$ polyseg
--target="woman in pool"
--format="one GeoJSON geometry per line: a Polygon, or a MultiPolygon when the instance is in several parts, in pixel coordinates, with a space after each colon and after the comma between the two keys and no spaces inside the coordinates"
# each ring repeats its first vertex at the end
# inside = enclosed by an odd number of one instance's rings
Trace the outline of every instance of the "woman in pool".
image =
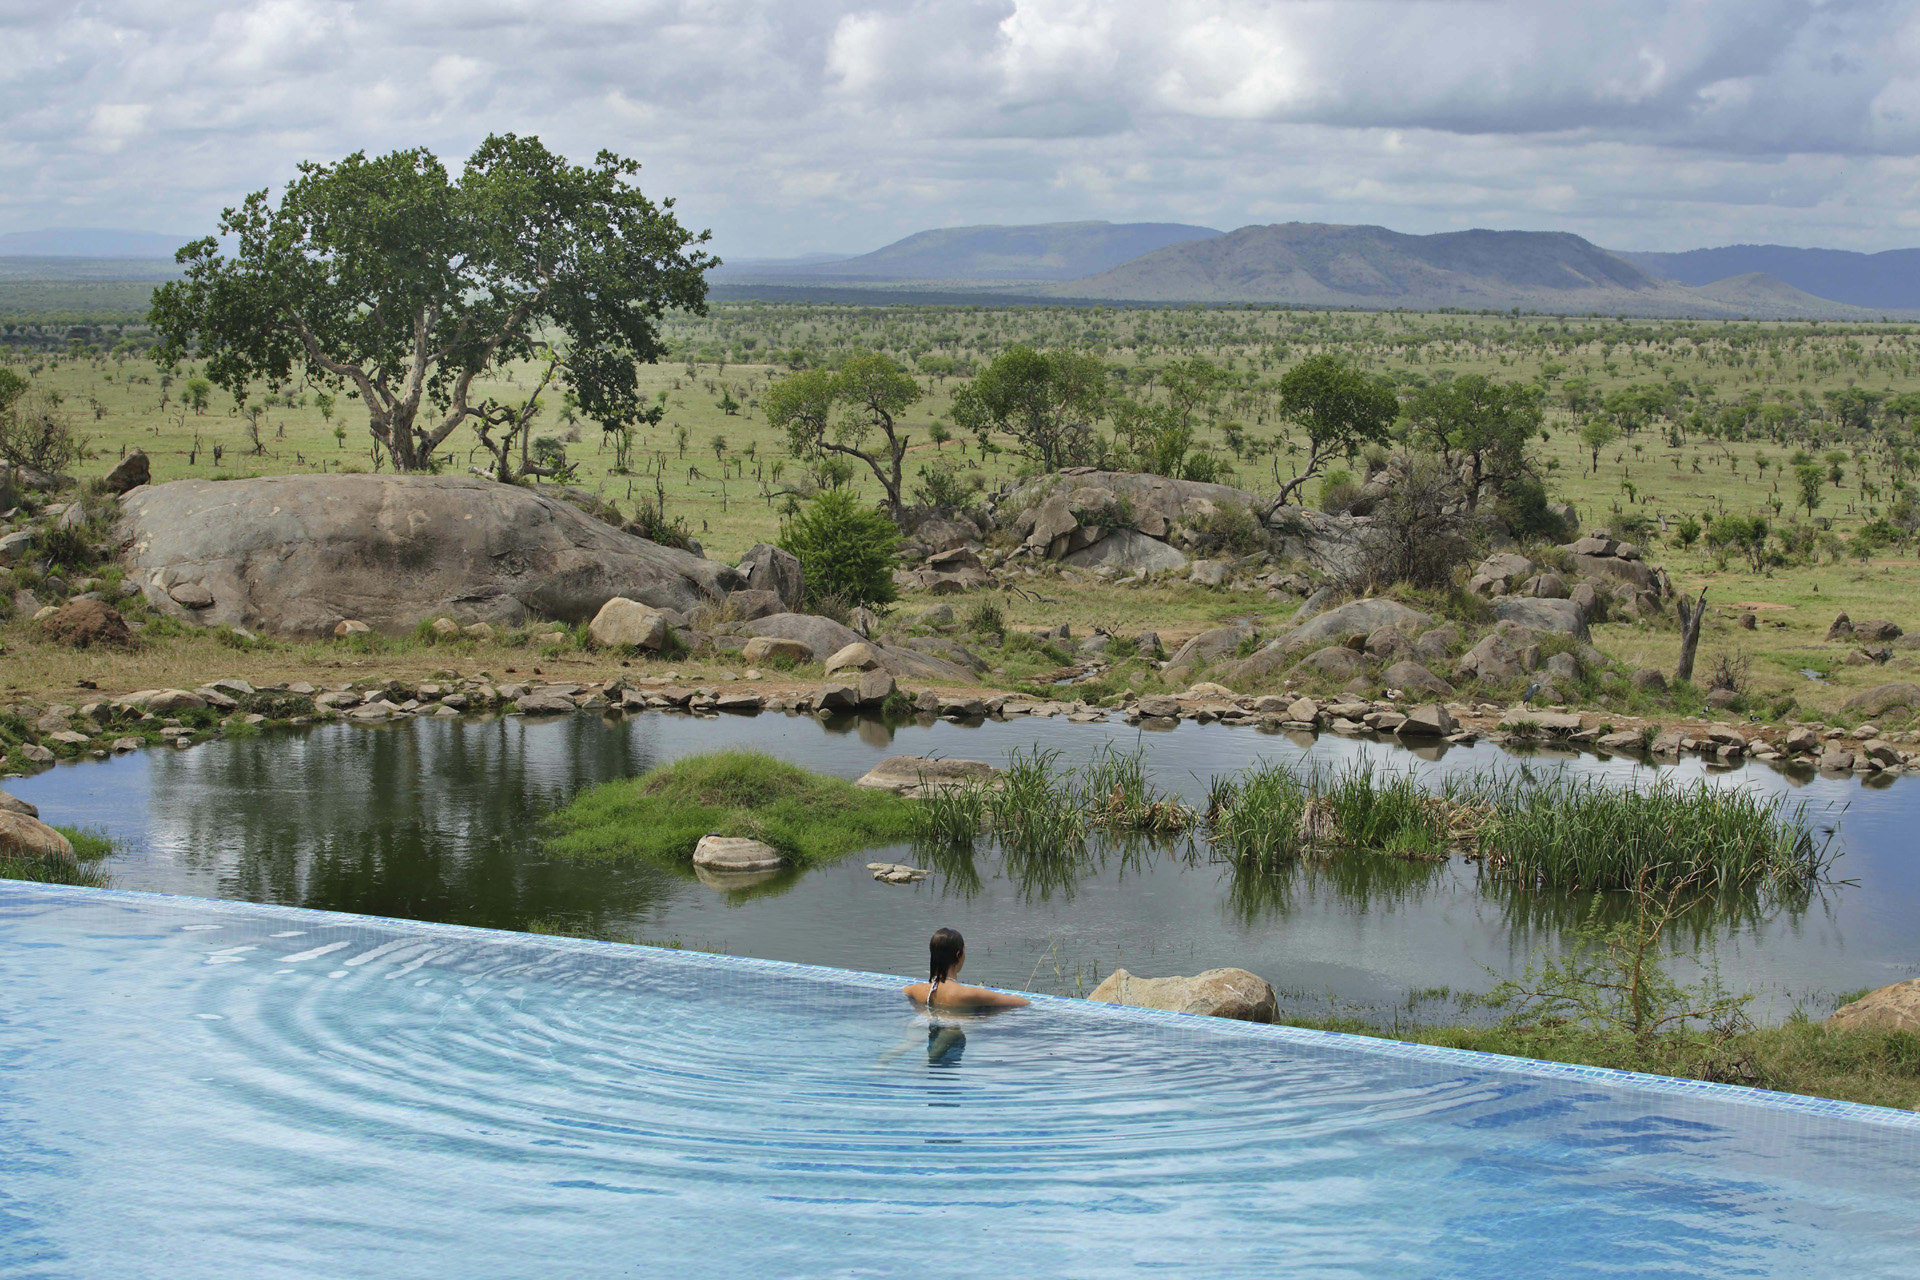
{"type": "Polygon", "coordinates": [[[930,941],[930,978],[928,982],[911,984],[904,989],[911,999],[932,1009],[977,1010],[1009,1009],[1027,1006],[1030,1002],[1023,997],[960,983],[957,979],[965,960],[964,940],[956,930],[942,927],[934,933],[930,941]]]}

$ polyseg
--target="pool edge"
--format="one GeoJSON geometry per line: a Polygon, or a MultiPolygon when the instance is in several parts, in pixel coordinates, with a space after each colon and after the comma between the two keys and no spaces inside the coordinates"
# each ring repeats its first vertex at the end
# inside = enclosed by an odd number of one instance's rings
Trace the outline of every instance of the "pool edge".
{"type": "MultiPolygon", "coordinates": [[[[1920,1112],[1750,1087],[1491,1053],[1273,1023],[1254,1023],[1195,1014],[1092,1002],[1083,998],[1024,992],[1035,1004],[1087,1015],[1169,1023],[1223,1035],[1331,1047],[1398,1058],[1545,1078],[1612,1084],[1636,1091],[1678,1096],[1706,1096],[1770,1110],[1857,1121],[1884,1127],[1920,1130],[1920,1112]]],[[[0,893],[77,900],[120,900],[132,904],[177,904],[183,908],[246,916],[266,915],[344,925],[355,924],[420,933],[453,933],[490,938],[501,944],[545,946],[550,949],[622,953],[637,949],[690,962],[815,976],[891,990],[913,978],[804,963],[411,919],[176,894],[49,884],[0,878],[0,893]]]]}

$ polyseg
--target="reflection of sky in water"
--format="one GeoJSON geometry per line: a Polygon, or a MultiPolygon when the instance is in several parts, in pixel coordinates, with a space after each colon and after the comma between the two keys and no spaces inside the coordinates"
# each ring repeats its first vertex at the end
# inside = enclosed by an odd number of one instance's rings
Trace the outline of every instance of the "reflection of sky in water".
{"type": "MultiPolygon", "coordinates": [[[[1079,764],[1106,742],[1144,745],[1160,785],[1198,803],[1209,779],[1269,757],[1338,767],[1355,758],[1438,777],[1492,767],[1576,768],[1630,787],[1654,772],[1631,761],[1544,751],[1516,757],[1494,747],[1405,749],[1365,740],[1185,724],[1170,732],[1020,719],[969,728],[944,722],[898,728],[776,715],[698,720],[652,713],[621,723],[590,717],[411,722],[371,729],[332,726],[60,768],[10,785],[54,821],[103,826],[130,846],[113,864],[116,886],[512,927],[540,917],[746,954],[884,971],[917,970],[930,929],[947,923],[965,932],[979,981],[1066,991],[1120,964],[1143,973],[1187,972],[1228,963],[1253,969],[1306,1002],[1390,1003],[1414,988],[1481,989],[1520,966],[1585,904],[1482,886],[1474,869],[1359,859],[1237,889],[1225,867],[1165,849],[1098,850],[1078,876],[1050,886],[1011,878],[991,850],[914,888],[874,884],[862,866],[868,860],[914,860],[910,851],[883,852],[775,883],[759,894],[722,894],[656,867],[559,864],[540,855],[536,822],[580,787],[719,746],[748,746],[851,779],[888,754],[936,754],[1004,761],[1013,748],[1040,744],[1079,764]]],[[[1759,1013],[1782,1016],[1796,999],[1894,981],[1920,972],[1920,863],[1911,856],[1920,789],[1910,778],[1868,788],[1849,778],[1796,779],[1762,766],[1724,773],[1688,760],[1659,774],[1793,793],[1827,821],[1845,805],[1840,884],[1797,913],[1756,905],[1707,930],[1729,983],[1763,993],[1759,1013]]]]}

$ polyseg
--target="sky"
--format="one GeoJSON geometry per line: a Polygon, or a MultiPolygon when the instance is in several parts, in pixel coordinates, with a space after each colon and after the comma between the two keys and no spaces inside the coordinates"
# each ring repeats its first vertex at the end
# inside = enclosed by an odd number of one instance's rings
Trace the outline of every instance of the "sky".
{"type": "Polygon", "coordinates": [[[455,168],[489,131],[528,132],[581,161],[604,147],[641,161],[647,194],[675,197],[684,222],[714,231],[713,249],[730,259],[864,251],[930,226],[1087,220],[1190,222],[1223,229],[1288,220],[1378,224],[1413,233],[1480,227],[1575,231],[1609,248],[1671,250],[1751,241],[1873,250],[1920,245],[1920,4],[1856,0],[1535,0],[1292,0],[931,0],[883,5],[814,0],[100,0],[50,4],[0,0],[8,56],[0,62],[0,231],[104,226],[201,236],[247,192],[285,182],[299,161],[425,145],[455,168]]]}

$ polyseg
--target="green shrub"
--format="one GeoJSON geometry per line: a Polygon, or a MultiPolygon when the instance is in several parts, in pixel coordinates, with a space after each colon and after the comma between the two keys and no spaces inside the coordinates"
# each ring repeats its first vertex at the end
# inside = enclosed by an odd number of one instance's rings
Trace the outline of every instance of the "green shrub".
{"type": "Polygon", "coordinates": [[[849,491],[831,490],[820,494],[781,527],[778,545],[801,560],[809,601],[835,594],[863,606],[890,603],[896,598],[892,577],[894,556],[900,537],[890,518],[877,509],[862,505],[849,491]]]}

